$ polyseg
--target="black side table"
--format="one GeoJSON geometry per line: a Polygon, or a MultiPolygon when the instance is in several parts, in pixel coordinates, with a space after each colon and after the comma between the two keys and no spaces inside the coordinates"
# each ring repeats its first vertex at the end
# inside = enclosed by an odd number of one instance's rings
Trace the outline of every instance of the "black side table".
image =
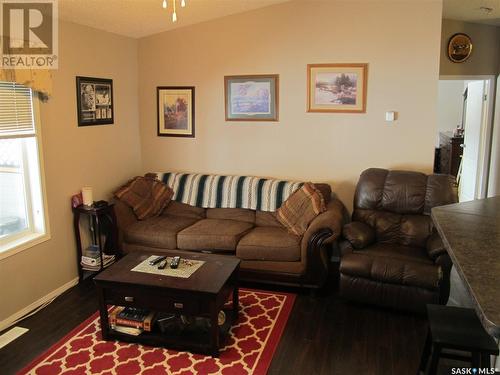
{"type": "Polygon", "coordinates": [[[115,257],[119,257],[121,253],[120,249],[117,248],[118,244],[117,222],[113,206],[113,204],[106,204],[108,205],[97,207],[88,207],[81,205],[73,209],[74,221],[73,220],[77,249],[77,264],[79,275],[79,282],[90,276],[99,272],[105,268],[103,256],[104,250],[102,238],[102,222],[105,217],[111,223],[109,233],[107,233],[108,239],[111,243],[115,257]],[[95,271],[87,271],[82,268],[81,261],[83,253],[80,229],[80,220],[82,215],[87,216],[89,219],[91,231],[92,243],[98,246],[100,261],[99,269],[95,271]]]}

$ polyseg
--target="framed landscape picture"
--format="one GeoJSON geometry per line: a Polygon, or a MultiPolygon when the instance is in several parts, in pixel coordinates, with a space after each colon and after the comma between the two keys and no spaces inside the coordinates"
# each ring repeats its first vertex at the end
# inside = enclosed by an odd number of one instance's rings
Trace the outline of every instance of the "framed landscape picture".
{"type": "Polygon", "coordinates": [[[114,124],[113,93],[113,83],[111,79],[107,79],[76,76],[76,83],[77,107],[78,126],[86,126],[110,124],[114,124]]]}
{"type": "Polygon", "coordinates": [[[194,118],[195,114],[194,104],[195,96],[195,87],[176,87],[157,87],[157,96],[158,136],[187,137],[195,137],[195,122],[194,118]]]}
{"type": "Polygon", "coordinates": [[[279,105],[279,75],[248,75],[246,76],[225,76],[225,117],[226,121],[278,121],[279,105]]]}
{"type": "Polygon", "coordinates": [[[367,73],[368,64],[308,64],[307,69],[308,95],[307,112],[333,112],[356,113],[366,113],[367,73]]]}

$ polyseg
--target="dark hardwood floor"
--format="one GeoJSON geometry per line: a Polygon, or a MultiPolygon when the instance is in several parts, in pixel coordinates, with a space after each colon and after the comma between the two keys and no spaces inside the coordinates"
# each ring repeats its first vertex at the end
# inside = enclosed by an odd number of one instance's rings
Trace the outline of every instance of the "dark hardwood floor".
{"type": "MultiPolygon", "coordinates": [[[[326,289],[314,296],[304,290],[276,288],[266,288],[298,293],[293,310],[269,370],[269,374],[378,374],[383,375],[398,374],[416,374],[427,326],[424,318],[397,312],[384,310],[364,305],[351,304],[338,298],[335,282],[330,282],[326,289]]],[[[59,297],[45,309],[17,324],[30,331],[0,350],[0,371],[1,375],[14,374],[55,343],[73,328],[97,310],[97,300],[92,283],[88,281],[74,287],[59,297]]],[[[242,285],[262,289],[263,285],[242,285]]],[[[441,374],[450,373],[443,368],[441,374]]]]}

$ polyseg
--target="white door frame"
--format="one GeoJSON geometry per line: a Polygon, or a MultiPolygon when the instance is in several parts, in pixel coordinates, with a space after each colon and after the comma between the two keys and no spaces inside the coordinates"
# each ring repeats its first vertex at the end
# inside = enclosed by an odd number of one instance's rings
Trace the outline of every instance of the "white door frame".
{"type": "Polygon", "coordinates": [[[481,138],[479,148],[480,151],[478,163],[478,175],[479,177],[477,189],[478,193],[478,198],[482,199],[487,197],[489,171],[491,156],[491,149],[493,129],[493,124],[496,89],[496,81],[497,77],[494,75],[440,75],[438,80],[482,80],[486,81],[486,86],[485,90],[487,97],[483,114],[483,119],[481,131],[481,138]]]}
{"type": "MultiPolygon", "coordinates": [[[[492,197],[500,194],[500,74],[496,81],[496,96],[493,131],[492,136],[491,149],[490,168],[490,172],[488,182],[488,197],[492,197]]],[[[499,357],[499,364],[500,362],[500,355],[499,357]]]]}

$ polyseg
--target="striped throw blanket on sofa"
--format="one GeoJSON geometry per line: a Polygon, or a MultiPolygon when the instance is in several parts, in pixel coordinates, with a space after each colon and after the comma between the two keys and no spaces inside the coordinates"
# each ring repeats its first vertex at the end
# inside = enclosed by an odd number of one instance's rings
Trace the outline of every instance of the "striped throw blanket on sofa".
{"type": "Polygon", "coordinates": [[[157,173],[159,179],[173,189],[174,193],[173,200],[194,206],[206,208],[243,208],[264,211],[275,211],[291,194],[302,186],[303,182],[296,182],[245,176],[233,176],[175,173],[157,173]]]}

